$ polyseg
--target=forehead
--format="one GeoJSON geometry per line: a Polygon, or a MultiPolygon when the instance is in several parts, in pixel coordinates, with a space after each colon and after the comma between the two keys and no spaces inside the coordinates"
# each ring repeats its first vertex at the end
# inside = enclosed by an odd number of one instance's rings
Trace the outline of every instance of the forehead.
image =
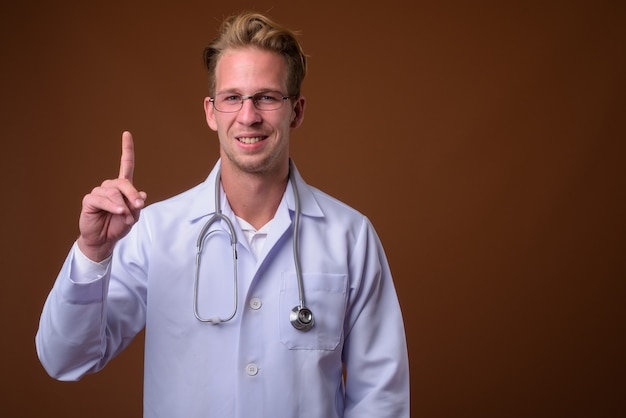
{"type": "Polygon", "coordinates": [[[254,48],[244,48],[242,49],[230,49],[223,52],[217,64],[215,72],[215,83],[217,92],[224,91],[249,91],[271,90],[286,91],[287,79],[287,67],[286,60],[280,54],[270,51],[254,48]]]}

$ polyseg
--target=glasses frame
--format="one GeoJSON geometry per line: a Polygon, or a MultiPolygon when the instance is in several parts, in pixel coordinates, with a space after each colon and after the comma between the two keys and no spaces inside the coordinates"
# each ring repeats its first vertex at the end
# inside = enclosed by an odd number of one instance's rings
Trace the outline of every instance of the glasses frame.
{"type": "MultiPolygon", "coordinates": [[[[250,99],[257,110],[262,111],[273,111],[281,109],[284,105],[284,102],[289,99],[296,97],[295,95],[283,95],[283,93],[274,91],[267,91],[263,92],[259,92],[252,95],[244,96],[240,96],[239,108],[235,110],[223,110],[219,109],[216,105],[216,98],[212,97],[209,97],[209,102],[211,102],[215,110],[222,113],[235,113],[239,112],[243,108],[244,100],[250,99]],[[268,93],[278,93],[282,95],[279,107],[272,109],[260,109],[258,106],[258,97],[268,93]],[[254,98],[257,97],[257,99],[254,98]]],[[[237,94],[232,94],[233,96],[237,96],[237,94]]]]}

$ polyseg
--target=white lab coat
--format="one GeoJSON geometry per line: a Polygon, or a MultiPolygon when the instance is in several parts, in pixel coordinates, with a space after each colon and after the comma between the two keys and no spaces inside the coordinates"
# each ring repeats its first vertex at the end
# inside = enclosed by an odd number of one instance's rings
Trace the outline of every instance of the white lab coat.
{"type": "MultiPolygon", "coordinates": [[[[297,331],[289,322],[289,313],[299,300],[292,249],[292,220],[295,206],[290,183],[286,190],[258,260],[254,257],[222,191],[223,212],[232,219],[238,236],[238,311],[232,321],[218,325],[198,322],[193,313],[193,297],[196,242],[201,229],[215,209],[214,188],[218,163],[205,182],[177,196],[146,207],[132,230],[116,247],[111,262],[98,277],[73,277],[75,247],[70,253],[44,306],[36,339],[38,356],[50,375],[61,380],[77,380],[87,373],[96,372],[128,345],[145,325],[144,417],[179,417],[358,418],[409,417],[409,372],[403,321],[385,254],[374,229],[366,217],[328,195],[306,184],[295,170],[302,210],[299,244],[306,304],[315,313],[315,326],[308,332],[297,331]],[[344,385],[343,364],[347,371],[344,385]]],[[[213,224],[202,255],[199,312],[203,317],[228,316],[234,305],[232,252],[225,224],[213,224]]]]}

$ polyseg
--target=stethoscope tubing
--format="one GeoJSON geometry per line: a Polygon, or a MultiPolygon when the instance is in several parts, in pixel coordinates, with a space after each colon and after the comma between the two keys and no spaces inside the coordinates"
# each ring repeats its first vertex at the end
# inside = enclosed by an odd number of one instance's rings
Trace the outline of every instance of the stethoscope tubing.
{"type": "Polygon", "coordinates": [[[230,321],[236,314],[238,307],[237,250],[236,251],[237,242],[237,238],[235,230],[231,220],[227,216],[222,213],[220,198],[220,173],[218,172],[216,177],[215,194],[216,210],[214,214],[205,224],[200,232],[197,242],[197,246],[194,291],[194,314],[197,319],[202,322],[209,322],[215,324],[230,321]],[[207,232],[212,224],[221,220],[225,221],[228,227],[233,254],[233,278],[234,307],[232,312],[228,317],[224,318],[217,317],[207,318],[202,317],[198,311],[198,299],[199,277],[200,264],[201,260],[201,255],[205,240],[210,234],[207,232]]]}
{"type": "MultiPolygon", "coordinates": [[[[196,263],[194,281],[194,297],[193,308],[195,317],[201,322],[206,323],[218,324],[232,320],[238,311],[237,262],[237,243],[236,232],[232,222],[228,217],[222,213],[220,194],[221,169],[217,170],[215,188],[215,212],[202,228],[197,241],[196,263]],[[233,279],[234,307],[232,312],[227,318],[215,317],[204,317],[200,315],[198,307],[199,290],[199,276],[201,256],[206,238],[212,233],[207,230],[217,221],[224,221],[228,227],[233,254],[233,279]]],[[[293,172],[294,168],[290,166],[289,178],[292,186],[294,199],[293,256],[297,280],[299,304],[293,308],[290,314],[290,321],[295,328],[301,331],[307,331],[314,326],[314,318],[312,312],[306,308],[301,266],[299,256],[299,232],[301,211],[299,194],[293,172]]]]}

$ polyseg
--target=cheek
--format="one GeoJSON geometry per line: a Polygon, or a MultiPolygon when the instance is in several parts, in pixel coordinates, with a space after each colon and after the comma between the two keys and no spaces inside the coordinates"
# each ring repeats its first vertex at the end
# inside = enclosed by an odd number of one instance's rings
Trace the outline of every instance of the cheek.
{"type": "Polygon", "coordinates": [[[294,123],[295,115],[293,112],[289,112],[288,114],[284,115],[278,120],[276,120],[275,126],[280,127],[278,128],[282,131],[289,131],[292,127],[294,123]]]}

